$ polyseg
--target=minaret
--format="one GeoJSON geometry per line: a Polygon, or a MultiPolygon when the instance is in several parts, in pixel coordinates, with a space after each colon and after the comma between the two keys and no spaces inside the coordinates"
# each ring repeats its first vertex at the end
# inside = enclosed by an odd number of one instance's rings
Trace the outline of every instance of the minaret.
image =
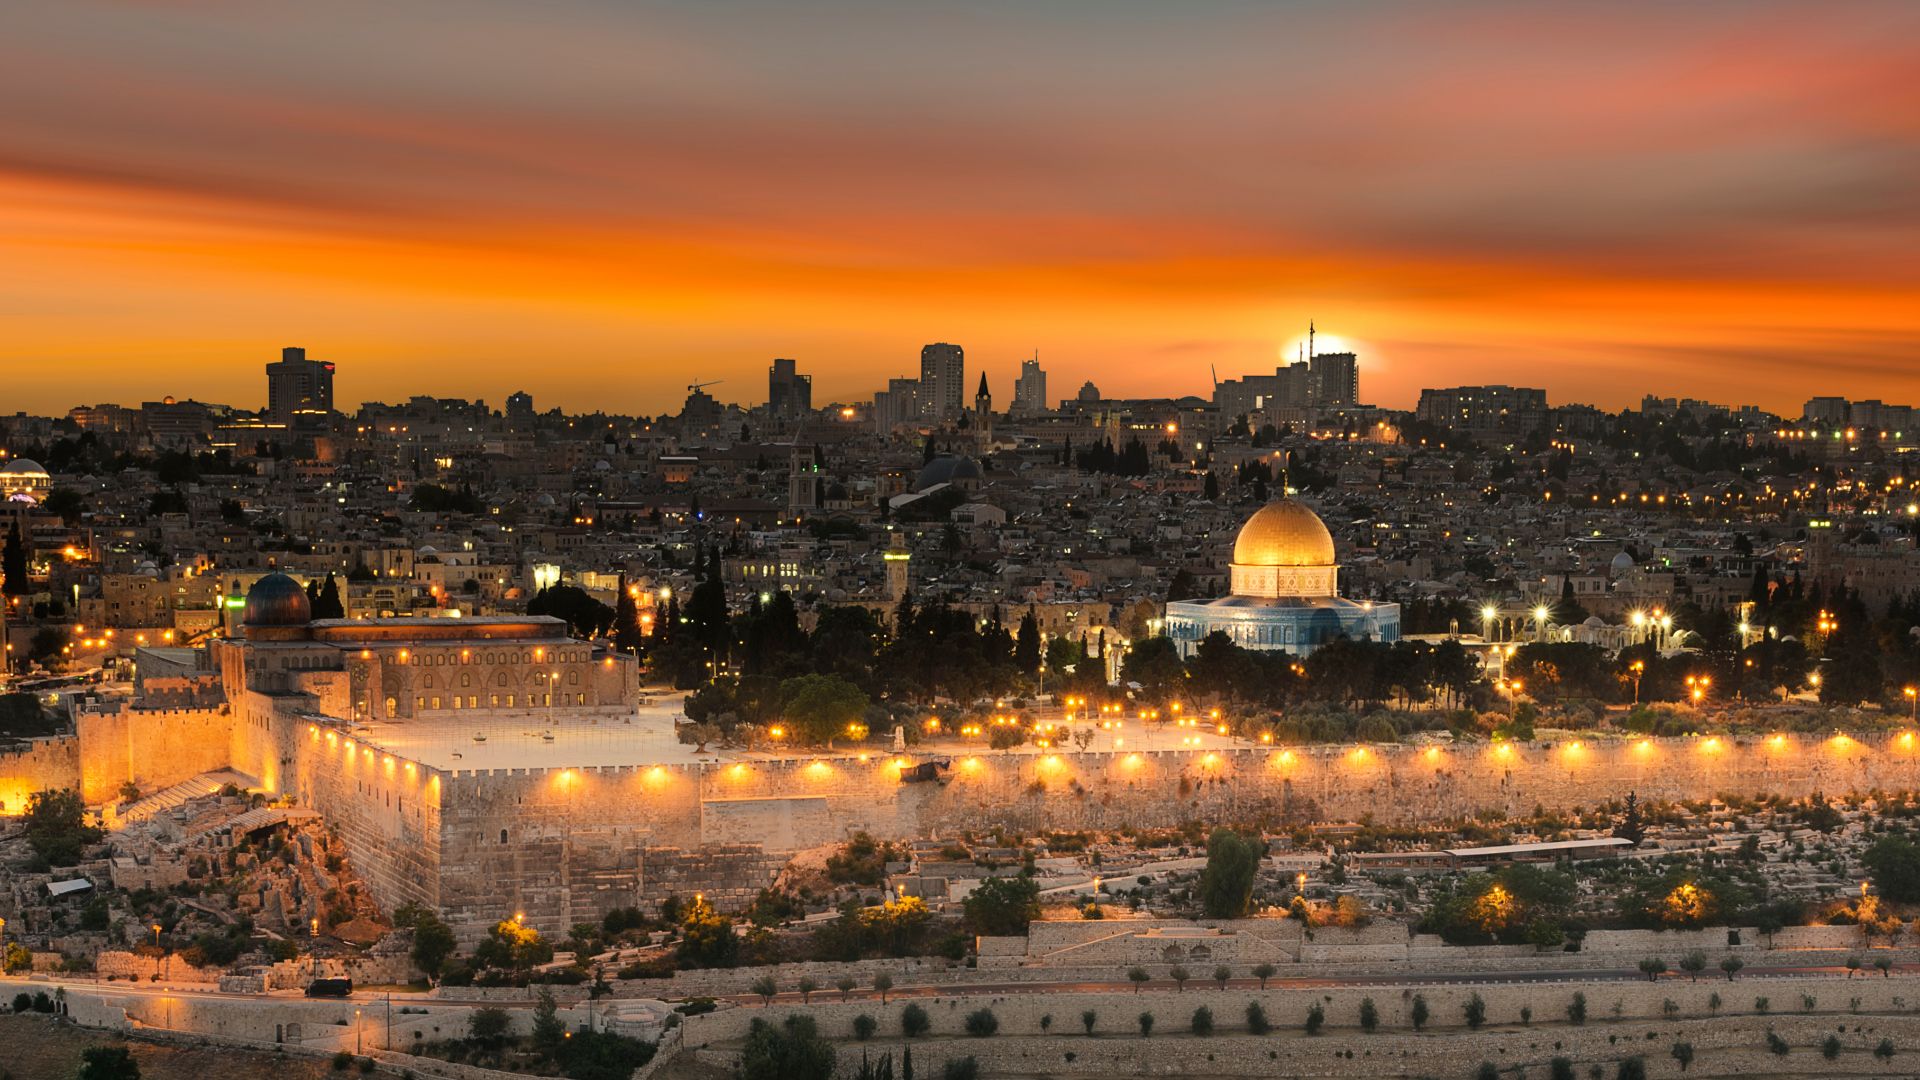
{"type": "Polygon", "coordinates": [[[910,552],[906,548],[906,536],[899,531],[892,534],[891,545],[883,554],[886,570],[889,600],[897,604],[906,594],[910,586],[909,571],[910,552]]]}

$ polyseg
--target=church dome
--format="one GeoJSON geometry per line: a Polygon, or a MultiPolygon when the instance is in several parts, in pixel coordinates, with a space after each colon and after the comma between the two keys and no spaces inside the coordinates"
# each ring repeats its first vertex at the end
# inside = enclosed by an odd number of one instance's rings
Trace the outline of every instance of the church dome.
{"type": "Polygon", "coordinates": [[[963,455],[943,454],[934,458],[925,465],[918,475],[912,489],[917,493],[942,483],[960,483],[980,480],[982,476],[980,465],[971,458],[963,455]]]}
{"type": "Polygon", "coordinates": [[[303,587],[286,573],[273,573],[260,579],[247,591],[242,620],[246,627],[303,626],[311,621],[310,603],[303,587]]]}
{"type": "Polygon", "coordinates": [[[1326,567],[1336,563],[1334,541],[1327,527],[1311,509],[1293,499],[1282,499],[1270,503],[1260,509],[1242,526],[1235,543],[1232,562],[1236,565],[1251,567],[1326,567]]]}

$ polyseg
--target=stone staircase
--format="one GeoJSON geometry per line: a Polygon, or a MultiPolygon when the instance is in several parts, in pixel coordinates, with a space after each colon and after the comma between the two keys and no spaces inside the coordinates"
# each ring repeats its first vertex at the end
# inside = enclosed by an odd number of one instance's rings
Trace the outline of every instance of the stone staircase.
{"type": "Polygon", "coordinates": [[[232,770],[223,769],[204,773],[143,797],[131,803],[108,807],[109,822],[117,826],[147,820],[159,814],[178,807],[190,800],[218,792],[224,786],[230,784],[245,790],[255,782],[252,778],[232,770]]]}

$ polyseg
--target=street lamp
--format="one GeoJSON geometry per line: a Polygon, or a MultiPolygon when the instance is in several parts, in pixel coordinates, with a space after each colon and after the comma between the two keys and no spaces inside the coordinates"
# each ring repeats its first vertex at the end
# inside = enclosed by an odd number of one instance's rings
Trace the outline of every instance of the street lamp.
{"type": "Polygon", "coordinates": [[[1904,694],[1910,703],[1910,722],[1920,722],[1920,687],[1910,685],[1904,688],[1904,694]]]}
{"type": "Polygon", "coordinates": [[[1645,662],[1636,660],[1631,664],[1630,669],[1633,673],[1634,691],[1633,703],[1637,706],[1640,702],[1641,684],[1645,668],[1645,662]]]}
{"type": "Polygon", "coordinates": [[[1697,706],[1702,702],[1711,683],[1710,677],[1704,675],[1694,676],[1689,675],[1685,680],[1690,692],[1691,701],[1697,706]]]}
{"type": "Polygon", "coordinates": [[[1483,624],[1483,640],[1491,642],[1491,626],[1497,614],[1497,608],[1491,604],[1482,606],[1481,613],[1483,624]]]}
{"type": "Polygon", "coordinates": [[[1495,684],[1500,688],[1504,690],[1509,694],[1510,702],[1510,720],[1517,718],[1517,695],[1524,688],[1521,680],[1515,679],[1495,684]]]}

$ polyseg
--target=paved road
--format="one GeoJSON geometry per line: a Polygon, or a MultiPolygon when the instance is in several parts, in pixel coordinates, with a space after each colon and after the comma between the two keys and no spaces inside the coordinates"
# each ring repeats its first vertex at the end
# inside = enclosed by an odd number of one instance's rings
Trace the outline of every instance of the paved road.
{"type": "MultiPolygon", "coordinates": [[[[1303,989],[1390,985],[1520,984],[1631,981],[1647,979],[1638,969],[1578,969],[1561,971],[1520,970],[1471,973],[1408,973],[1275,977],[1265,981],[1267,989],[1303,989]]],[[[902,986],[888,991],[886,999],[942,997],[959,994],[1136,993],[1136,985],[1128,981],[1100,982],[978,982],[902,986]]],[[[1818,977],[1845,976],[1848,969],[1839,965],[1753,965],[1742,969],[1739,977],[1818,977]]],[[[1172,979],[1153,979],[1137,986],[1147,990],[1180,989],[1172,979]]],[[[758,994],[720,995],[718,999],[757,1006],[762,1001],[758,994]]],[[[1260,989],[1259,979],[1235,978],[1225,984],[1230,989],[1260,989]]],[[[1212,979],[1196,978],[1187,981],[1199,994],[1220,987],[1212,979]]],[[[801,1002],[802,995],[791,990],[774,995],[774,1002],[801,1002]]],[[[852,999],[877,1000],[882,996],[869,988],[853,991],[852,999]]],[[[811,992],[827,1001],[839,1000],[839,991],[829,988],[811,992]]],[[[1711,971],[1701,973],[1699,982],[1727,981],[1722,973],[1711,971]]],[[[1688,981],[1684,974],[1670,973],[1661,977],[1662,981],[1688,981]]],[[[1920,965],[1894,965],[1893,972],[1920,970],[1920,965]]],[[[1876,970],[1854,976],[1860,978],[1881,978],[1876,970]]]]}
{"type": "MultiPolygon", "coordinates": [[[[1635,969],[1520,970],[1465,973],[1332,974],[1308,977],[1274,977],[1266,981],[1267,989],[1313,989],[1370,986],[1579,983],[1645,980],[1647,976],[1635,969]]],[[[886,1000],[989,994],[1107,993],[1129,995],[1141,990],[1179,989],[1172,979],[1157,978],[1138,985],[1125,980],[1094,982],[966,982],[903,985],[887,992],[886,1000]]],[[[0,980],[0,993],[8,996],[20,990],[50,990],[59,985],[102,995],[152,998],[181,997],[259,1001],[262,995],[222,992],[202,984],[139,984],[8,977],[0,980]]],[[[1834,977],[1848,974],[1844,965],[1751,965],[1741,970],[1739,977],[1834,977]]],[[[395,994],[395,1003],[449,1006],[495,1006],[509,1009],[532,1008],[531,1001],[493,1001],[456,998],[425,998],[410,994],[395,994]]],[[[314,999],[323,1002],[348,1002],[364,1005],[387,1002],[387,991],[358,991],[349,998],[314,999]]],[[[751,1005],[762,1003],[758,994],[716,995],[716,999],[751,1005]]],[[[1230,979],[1225,987],[1238,990],[1260,989],[1261,981],[1251,978],[1230,979]]],[[[1220,988],[1218,983],[1199,977],[1187,981],[1197,994],[1220,988]]],[[[803,995],[790,989],[774,995],[774,1002],[799,1003],[803,995]]],[[[879,1000],[882,996],[868,987],[852,991],[851,999],[879,1000]]],[[[811,992],[825,1001],[839,1001],[840,991],[827,987],[811,992]]],[[[1699,975],[1699,982],[1726,982],[1723,974],[1710,970],[1699,975]]],[[[1904,974],[1920,971],[1920,964],[1895,965],[1891,971],[1904,974]]],[[[1682,973],[1668,973],[1660,978],[1665,981],[1691,981],[1682,973]]],[[[1854,976],[1863,979],[1883,977],[1871,969],[1854,976]]],[[[283,993],[274,996],[292,1000],[307,1000],[283,993]]]]}

